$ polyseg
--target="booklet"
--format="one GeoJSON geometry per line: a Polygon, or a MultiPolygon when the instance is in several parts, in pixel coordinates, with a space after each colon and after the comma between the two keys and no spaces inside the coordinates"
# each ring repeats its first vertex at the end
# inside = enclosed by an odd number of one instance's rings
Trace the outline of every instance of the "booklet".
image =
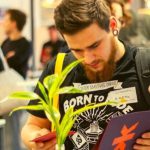
{"type": "Polygon", "coordinates": [[[99,148],[99,150],[131,150],[134,144],[135,144],[135,140],[140,137],[143,133],[148,132],[150,131],[150,118],[149,120],[150,115],[150,111],[140,111],[142,112],[138,112],[132,113],[118,117],[111,119],[111,120],[108,124],[105,131],[100,143],[99,148]]]}
{"type": "MultiPolygon", "coordinates": [[[[55,138],[56,138],[56,132],[54,131],[55,132],[51,132],[45,135],[39,137],[32,140],[30,141],[35,142],[46,142],[51,140],[55,138]]],[[[75,132],[74,131],[70,131],[69,134],[69,135],[73,135],[75,132]]]]}

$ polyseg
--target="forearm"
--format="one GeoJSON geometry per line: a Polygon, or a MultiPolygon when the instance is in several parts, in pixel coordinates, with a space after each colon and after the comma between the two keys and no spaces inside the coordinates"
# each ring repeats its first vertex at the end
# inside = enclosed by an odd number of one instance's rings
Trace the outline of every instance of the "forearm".
{"type": "Polygon", "coordinates": [[[30,115],[25,125],[22,129],[21,136],[24,143],[28,148],[28,149],[32,150],[30,149],[35,146],[35,143],[30,141],[35,138],[48,133],[49,131],[50,133],[50,122],[46,119],[35,117],[37,116],[30,115]],[[44,132],[43,130],[44,128],[44,132]]]}

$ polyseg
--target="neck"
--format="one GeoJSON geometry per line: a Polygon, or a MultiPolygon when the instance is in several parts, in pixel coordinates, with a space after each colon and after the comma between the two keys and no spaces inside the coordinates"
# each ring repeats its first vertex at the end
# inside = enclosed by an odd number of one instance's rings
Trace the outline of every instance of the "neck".
{"type": "Polygon", "coordinates": [[[116,37],[115,39],[115,43],[116,51],[115,62],[117,62],[124,56],[125,52],[125,48],[122,42],[120,42],[116,37]]]}
{"type": "Polygon", "coordinates": [[[10,41],[11,40],[17,40],[21,38],[22,36],[21,32],[16,30],[12,32],[9,34],[10,41]]]}

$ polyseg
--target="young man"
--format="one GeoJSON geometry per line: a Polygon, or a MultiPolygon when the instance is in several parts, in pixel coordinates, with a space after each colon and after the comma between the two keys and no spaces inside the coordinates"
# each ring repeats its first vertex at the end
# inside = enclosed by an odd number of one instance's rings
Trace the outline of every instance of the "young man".
{"type": "MultiPolygon", "coordinates": [[[[143,97],[139,83],[135,66],[134,57],[136,49],[125,44],[118,40],[117,36],[118,34],[118,28],[116,19],[110,15],[110,11],[104,0],[86,0],[82,1],[72,0],[63,0],[55,11],[55,20],[56,26],[66,41],[71,51],[65,58],[65,65],[69,64],[73,57],[77,59],[84,58],[84,62],[73,69],[69,74],[63,84],[63,86],[73,85],[77,83],[88,87],[90,85],[95,88],[94,91],[87,94],[80,94],[76,95],[69,94],[60,96],[59,103],[59,109],[62,116],[69,107],[72,106],[77,109],[92,102],[98,103],[106,101],[108,93],[115,90],[114,89],[106,86],[103,88],[106,82],[110,85],[115,79],[117,82],[114,86],[120,85],[118,89],[133,87],[136,89],[137,103],[127,104],[116,107],[107,106],[88,111],[79,116],[73,126],[72,130],[76,131],[75,135],[69,136],[65,142],[65,150],[79,150],[77,149],[86,150],[91,150],[101,136],[108,122],[112,117],[130,113],[133,112],[145,110],[149,110],[149,107],[143,97]],[[90,130],[92,126],[98,127],[96,131],[90,130]],[[101,86],[97,85],[101,84],[101,86]]],[[[45,116],[44,112],[30,111],[31,114],[22,131],[22,139],[28,148],[34,150],[42,150],[55,149],[56,139],[45,143],[38,143],[30,142],[30,140],[41,135],[48,133],[50,129],[50,123],[45,116]]],[[[144,134],[136,141],[133,149],[143,150],[150,149],[150,132],[144,134]]],[[[52,60],[47,67],[40,79],[41,83],[44,77],[50,74],[54,73],[55,60],[52,60]]],[[[38,88],[36,88],[35,92],[41,95],[38,88]]],[[[38,101],[33,101],[29,104],[37,104],[38,101]]]]}
{"type": "Polygon", "coordinates": [[[14,69],[25,78],[28,68],[28,61],[30,57],[31,53],[31,50],[30,43],[24,36],[23,38],[22,31],[24,26],[26,22],[26,15],[22,11],[14,9],[8,9],[5,14],[3,24],[4,22],[4,29],[6,34],[8,38],[2,43],[2,49],[5,57],[10,67],[14,69]]]}

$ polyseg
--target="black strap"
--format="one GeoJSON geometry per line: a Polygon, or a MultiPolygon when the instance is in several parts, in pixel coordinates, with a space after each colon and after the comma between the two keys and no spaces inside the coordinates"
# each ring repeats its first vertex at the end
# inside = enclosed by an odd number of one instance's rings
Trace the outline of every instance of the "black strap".
{"type": "Polygon", "coordinates": [[[150,49],[146,48],[142,48],[142,47],[138,49],[135,57],[137,71],[140,82],[140,83],[144,97],[144,98],[147,102],[149,105],[150,107],[150,93],[148,92],[148,88],[150,85],[150,49]]]}

